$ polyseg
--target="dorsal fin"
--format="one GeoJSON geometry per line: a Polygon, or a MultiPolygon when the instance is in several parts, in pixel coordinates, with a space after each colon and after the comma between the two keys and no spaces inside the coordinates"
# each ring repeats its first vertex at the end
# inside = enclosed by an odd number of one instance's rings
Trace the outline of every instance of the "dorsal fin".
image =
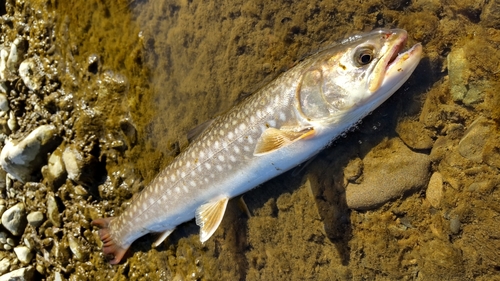
{"type": "Polygon", "coordinates": [[[189,143],[190,143],[200,135],[213,123],[214,119],[210,119],[198,125],[192,129],[187,132],[187,138],[189,143]]]}

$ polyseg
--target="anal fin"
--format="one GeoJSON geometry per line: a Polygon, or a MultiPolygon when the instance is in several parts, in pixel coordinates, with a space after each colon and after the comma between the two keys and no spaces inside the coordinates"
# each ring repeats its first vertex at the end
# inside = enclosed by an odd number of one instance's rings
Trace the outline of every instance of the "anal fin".
{"type": "Polygon", "coordinates": [[[174,229],[170,229],[165,231],[161,233],[160,234],[157,239],[153,242],[152,247],[155,248],[161,244],[175,229],[174,227],[174,229]]]}
{"type": "Polygon", "coordinates": [[[228,196],[220,199],[201,205],[196,211],[195,217],[196,223],[200,228],[200,241],[203,243],[209,239],[213,234],[216,230],[220,224],[224,215],[229,200],[228,196]]]}

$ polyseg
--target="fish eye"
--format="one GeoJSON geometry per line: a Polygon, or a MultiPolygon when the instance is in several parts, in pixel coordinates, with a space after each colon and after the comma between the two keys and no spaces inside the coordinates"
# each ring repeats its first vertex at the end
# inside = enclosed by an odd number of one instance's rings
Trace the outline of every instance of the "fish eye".
{"type": "Polygon", "coordinates": [[[374,56],[373,49],[368,47],[365,47],[358,49],[355,54],[354,58],[356,62],[359,66],[367,65],[368,64],[373,60],[374,56]]]}

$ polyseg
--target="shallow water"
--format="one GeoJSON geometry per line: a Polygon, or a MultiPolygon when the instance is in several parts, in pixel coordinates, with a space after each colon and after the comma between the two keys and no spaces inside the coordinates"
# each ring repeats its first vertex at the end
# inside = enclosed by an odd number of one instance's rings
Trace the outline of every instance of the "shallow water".
{"type": "MultiPolygon", "coordinates": [[[[64,187],[55,193],[66,207],[76,203],[87,218],[120,214],[129,199],[145,185],[187,145],[186,133],[195,126],[222,113],[307,55],[347,36],[379,27],[406,29],[409,33],[408,46],[421,41],[426,55],[413,75],[399,91],[344,138],[340,138],[300,171],[288,172],[243,195],[250,212],[250,217],[239,207],[238,200],[231,201],[221,226],[210,240],[201,246],[193,220],[181,226],[158,249],[151,249],[152,235],[141,238],[131,247],[131,255],[124,264],[109,266],[99,252],[99,243],[96,234],[64,232],[81,238],[89,253],[87,260],[72,257],[69,263],[56,261],[43,276],[54,278],[53,271],[61,271],[65,277],[81,280],[323,280],[500,280],[500,207],[500,153],[500,98],[498,94],[500,73],[500,22],[495,15],[500,9],[493,3],[423,1],[357,2],[336,1],[220,2],[216,4],[193,0],[179,1],[89,1],[78,3],[54,2],[47,11],[54,11],[58,54],[62,60],[61,87],[75,96],[73,132],[66,141],[76,142],[93,135],[100,139],[101,155],[105,155],[106,183],[92,187],[89,198],[76,202],[72,196],[63,196],[64,187]],[[440,194],[430,199],[428,182],[381,206],[367,211],[349,210],[345,198],[346,168],[372,154],[382,164],[395,150],[393,141],[400,137],[412,150],[430,157],[429,175],[433,175],[432,187],[440,194]],[[105,148],[116,138],[127,145],[120,151],[105,148]]],[[[400,179],[381,177],[380,182],[388,185],[400,179]]],[[[73,214],[62,211],[63,221],[72,222],[73,214]]],[[[44,2],[36,1],[34,7],[44,6],[44,2]]],[[[86,223],[81,232],[92,228],[86,223]]]]}

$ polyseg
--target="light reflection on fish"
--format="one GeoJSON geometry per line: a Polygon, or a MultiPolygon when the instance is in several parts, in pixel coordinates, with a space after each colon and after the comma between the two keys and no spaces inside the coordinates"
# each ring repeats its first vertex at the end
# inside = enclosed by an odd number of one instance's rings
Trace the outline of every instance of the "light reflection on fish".
{"type": "Polygon", "coordinates": [[[161,243],[178,225],[195,217],[200,229],[200,239],[202,243],[210,238],[221,222],[228,200],[247,191],[309,159],[389,98],[410,76],[420,61],[423,46],[417,44],[404,53],[398,54],[406,44],[407,32],[399,29],[380,29],[361,35],[356,35],[307,58],[280,76],[225,114],[218,117],[168,166],[152,181],[120,216],[94,220],[92,224],[100,228],[99,233],[103,243],[103,252],[114,257],[109,263],[119,263],[134,240],[148,233],[159,232],[163,234],[155,244],[161,243]]]}

